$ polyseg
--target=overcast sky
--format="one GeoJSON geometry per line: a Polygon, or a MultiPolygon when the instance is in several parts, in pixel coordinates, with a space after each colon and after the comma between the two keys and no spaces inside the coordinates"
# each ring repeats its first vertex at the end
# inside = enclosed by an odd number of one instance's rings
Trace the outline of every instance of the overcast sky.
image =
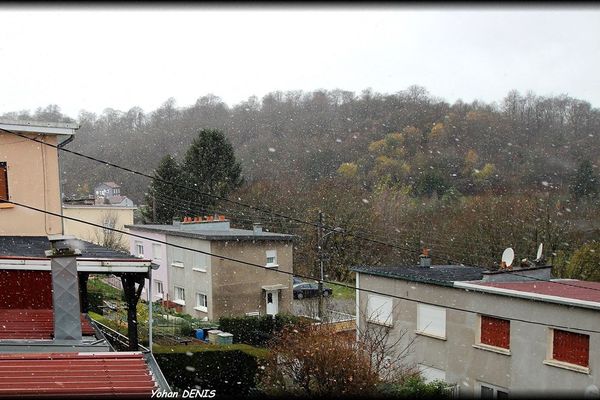
{"type": "Polygon", "coordinates": [[[340,88],[358,93],[368,87],[382,93],[394,93],[414,84],[426,87],[431,94],[452,102],[460,98],[464,101],[500,101],[512,89],[544,95],[566,94],[589,101],[595,107],[600,107],[600,8],[490,8],[412,7],[296,8],[182,7],[170,9],[165,4],[150,8],[0,8],[2,23],[0,31],[0,113],[56,104],[67,114],[75,118],[82,109],[98,113],[108,106],[125,111],[136,105],[150,112],[173,96],[179,106],[188,106],[207,93],[213,93],[232,106],[254,94],[260,97],[271,91],[331,89],[340,88]]]}

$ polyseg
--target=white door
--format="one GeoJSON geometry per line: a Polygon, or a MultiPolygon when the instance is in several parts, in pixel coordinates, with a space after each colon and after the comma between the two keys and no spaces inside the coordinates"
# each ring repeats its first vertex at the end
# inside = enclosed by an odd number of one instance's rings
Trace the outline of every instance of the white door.
{"type": "Polygon", "coordinates": [[[266,290],[266,313],[269,315],[274,315],[278,314],[278,290],[266,290]]]}

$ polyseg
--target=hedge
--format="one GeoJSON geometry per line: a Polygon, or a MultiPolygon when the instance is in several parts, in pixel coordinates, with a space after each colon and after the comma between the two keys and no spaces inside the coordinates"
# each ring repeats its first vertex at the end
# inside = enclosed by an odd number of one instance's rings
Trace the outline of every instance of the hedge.
{"type": "Polygon", "coordinates": [[[254,355],[250,350],[239,345],[219,346],[204,345],[202,346],[153,346],[154,356],[172,390],[179,392],[189,389],[202,389],[215,390],[217,398],[223,396],[234,397],[247,396],[256,386],[259,369],[259,361],[262,356],[260,349],[254,355]]]}
{"type": "Polygon", "coordinates": [[[273,317],[271,315],[255,316],[229,317],[220,317],[219,322],[220,330],[234,334],[233,339],[234,343],[244,343],[259,346],[263,346],[272,338],[273,334],[281,330],[286,325],[298,323],[299,318],[293,315],[287,314],[278,314],[273,317]]]}

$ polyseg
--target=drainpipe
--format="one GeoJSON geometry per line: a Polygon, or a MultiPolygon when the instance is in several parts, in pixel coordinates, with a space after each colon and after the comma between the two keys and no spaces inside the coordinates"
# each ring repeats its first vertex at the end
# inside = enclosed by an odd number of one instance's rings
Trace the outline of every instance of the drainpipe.
{"type": "Polygon", "coordinates": [[[79,287],[76,256],[81,255],[81,251],[73,247],[75,237],[71,236],[55,235],[48,236],[52,248],[44,253],[51,259],[52,286],[53,292],[54,340],[57,342],[70,343],[82,341],[81,316],[81,312],[79,294],[79,287]]]}

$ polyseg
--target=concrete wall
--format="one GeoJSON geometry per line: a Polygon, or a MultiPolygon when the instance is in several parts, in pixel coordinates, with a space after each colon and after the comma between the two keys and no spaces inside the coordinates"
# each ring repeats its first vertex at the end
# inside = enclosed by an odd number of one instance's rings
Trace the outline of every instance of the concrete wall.
{"type": "MultiPolygon", "coordinates": [[[[94,223],[102,226],[106,218],[114,219],[115,224],[114,228],[119,230],[130,231],[123,226],[133,224],[133,216],[135,208],[110,206],[87,206],[63,205],[63,215],[94,223]]],[[[64,231],[66,235],[73,235],[78,238],[100,244],[105,240],[105,235],[102,229],[86,224],[66,219],[64,221],[64,231]]],[[[108,235],[114,235],[116,239],[124,249],[130,248],[130,240],[128,235],[109,231],[108,235]]]]}
{"type": "MultiPolygon", "coordinates": [[[[167,261],[169,288],[171,295],[170,299],[175,301],[175,286],[183,287],[185,291],[185,303],[183,311],[197,318],[204,318],[213,319],[212,307],[214,302],[210,300],[212,295],[211,274],[211,257],[195,252],[188,250],[179,249],[169,246],[167,249],[167,261]],[[208,308],[207,312],[196,309],[196,293],[200,292],[208,296],[208,308]],[[174,252],[181,251],[183,254],[183,263],[180,264],[174,263],[174,252]]],[[[211,242],[197,239],[168,235],[166,240],[170,244],[174,244],[211,253],[211,242]]]]}
{"type": "MultiPolygon", "coordinates": [[[[151,260],[160,267],[156,270],[152,270],[152,278],[154,282],[154,286],[152,289],[154,301],[161,299],[157,294],[155,281],[161,281],[163,284],[163,300],[171,299],[172,295],[169,284],[167,258],[167,245],[149,240],[152,239],[166,242],[165,234],[143,231],[130,230],[130,232],[142,236],[149,238],[145,239],[132,236],[127,236],[129,243],[128,247],[131,254],[136,255],[136,244],[141,243],[144,248],[144,257],[151,260]],[[153,252],[153,244],[157,244],[160,248],[156,258],[153,252]]],[[[148,294],[149,280],[146,278],[144,288],[142,292],[142,298],[148,300],[148,294]]]]}
{"type": "MultiPolygon", "coordinates": [[[[417,302],[395,299],[393,312],[394,320],[392,341],[405,331],[404,346],[411,339],[416,338],[408,362],[423,364],[446,371],[446,381],[460,385],[460,394],[465,395],[479,395],[478,383],[485,383],[509,389],[513,394],[541,391],[559,393],[563,390],[580,397],[589,385],[600,386],[600,333],[590,333],[590,351],[589,374],[578,372],[544,364],[549,346],[549,334],[551,326],[563,326],[583,329],[600,330],[600,311],[586,309],[505,296],[468,291],[461,289],[431,285],[357,273],[361,288],[393,294],[411,299],[429,302],[442,307],[450,306],[475,311],[471,312],[446,309],[446,340],[416,334],[417,322],[417,302]],[[476,342],[479,329],[479,313],[511,319],[510,356],[473,347],[476,342]],[[513,319],[542,322],[548,326],[516,321],[513,319]]],[[[366,323],[364,318],[368,293],[360,292],[358,306],[362,315],[358,325],[364,329],[366,323]]]]}
{"type": "MultiPolygon", "coordinates": [[[[292,309],[293,292],[291,275],[279,273],[274,270],[269,270],[212,257],[213,305],[213,317],[229,315],[238,316],[250,312],[266,313],[266,294],[261,286],[281,284],[288,288],[279,291],[279,313],[290,313],[292,309]]],[[[292,273],[293,257],[293,247],[291,242],[273,241],[262,241],[252,242],[244,241],[242,242],[213,242],[212,248],[214,253],[260,265],[266,265],[266,250],[277,250],[278,270],[292,273]]]]}
{"type": "MultiPolygon", "coordinates": [[[[0,132],[0,162],[7,162],[9,199],[14,201],[59,214],[61,213],[61,206],[59,182],[59,171],[57,149],[10,134],[0,132]]],[[[62,224],[60,218],[9,204],[0,204],[0,235],[43,236],[62,233],[62,224]]],[[[57,144],[57,137],[53,135],[28,135],[55,145],[57,144]]]]}

